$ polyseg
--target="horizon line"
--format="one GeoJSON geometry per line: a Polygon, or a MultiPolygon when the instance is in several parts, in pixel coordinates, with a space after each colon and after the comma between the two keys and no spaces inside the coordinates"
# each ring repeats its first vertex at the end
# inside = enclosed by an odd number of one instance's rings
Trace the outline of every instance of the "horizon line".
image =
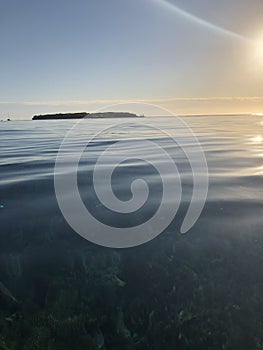
{"type": "Polygon", "coordinates": [[[40,100],[32,101],[0,101],[0,105],[10,105],[33,106],[74,106],[83,105],[104,104],[127,103],[138,103],[142,102],[146,103],[150,103],[181,102],[200,102],[233,101],[237,101],[246,102],[244,101],[253,102],[263,102],[263,96],[214,96],[212,97],[177,97],[159,98],[125,99],[105,99],[83,100],[46,100],[38,101],[40,100]]]}

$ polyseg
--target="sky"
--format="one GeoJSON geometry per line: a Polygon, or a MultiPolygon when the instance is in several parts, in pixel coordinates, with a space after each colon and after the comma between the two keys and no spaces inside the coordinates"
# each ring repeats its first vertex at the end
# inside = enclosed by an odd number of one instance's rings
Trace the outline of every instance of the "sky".
{"type": "Polygon", "coordinates": [[[91,112],[108,105],[130,102],[145,102],[140,113],[151,114],[146,103],[158,105],[176,114],[263,113],[263,26],[262,22],[263,0],[89,0],[0,0],[0,119],[31,119],[33,114],[84,111],[91,112]]]}

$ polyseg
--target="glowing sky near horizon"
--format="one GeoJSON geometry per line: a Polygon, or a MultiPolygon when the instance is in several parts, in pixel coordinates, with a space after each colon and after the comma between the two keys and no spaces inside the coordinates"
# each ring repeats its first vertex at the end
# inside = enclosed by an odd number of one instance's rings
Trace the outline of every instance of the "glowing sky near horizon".
{"type": "Polygon", "coordinates": [[[62,111],[93,110],[107,104],[126,101],[147,101],[158,104],[177,114],[220,113],[262,113],[263,109],[263,27],[262,22],[263,4],[261,0],[223,0],[219,2],[215,0],[186,0],[182,3],[178,0],[135,0],[131,1],[115,0],[108,2],[101,0],[59,0],[40,2],[33,0],[9,0],[0,3],[0,43],[1,47],[0,64],[0,118],[4,118],[9,114],[15,118],[31,118],[32,114],[62,111]]]}

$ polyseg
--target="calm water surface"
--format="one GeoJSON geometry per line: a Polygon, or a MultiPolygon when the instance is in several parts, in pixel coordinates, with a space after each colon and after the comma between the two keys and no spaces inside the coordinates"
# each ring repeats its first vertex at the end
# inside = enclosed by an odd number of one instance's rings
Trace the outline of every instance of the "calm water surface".
{"type": "MultiPolygon", "coordinates": [[[[195,226],[185,235],[180,235],[180,229],[192,192],[192,174],[184,152],[195,152],[195,144],[189,141],[183,151],[167,136],[187,138],[187,130],[178,128],[173,117],[151,117],[139,121],[154,127],[135,125],[107,130],[99,134],[83,154],[78,171],[79,189],[84,203],[95,216],[106,223],[120,227],[140,224],[158,209],[162,191],[158,175],[154,169],[143,162],[127,162],[113,174],[113,187],[121,200],[130,199],[129,183],[135,177],[144,178],[150,189],[149,201],[143,212],[125,216],[110,212],[100,204],[92,187],[91,174],[96,160],[103,150],[118,140],[126,140],[139,159],[141,139],[149,139],[159,144],[176,158],[183,187],[183,195],[180,208],[174,220],[160,236],[145,245],[123,250],[100,247],[85,240],[72,230],[60,212],[54,192],[54,166],[58,150],[65,135],[74,125],[75,121],[22,121],[4,122],[0,124],[1,166],[0,190],[1,220],[0,243],[0,349],[144,349],[263,349],[263,236],[263,116],[195,116],[183,118],[198,138],[206,155],[209,171],[209,192],[203,212],[195,226]]],[[[77,129],[72,140],[71,157],[77,144],[83,143],[102,129],[124,121],[96,119],[83,121],[81,129],[77,129]]],[[[72,172],[72,166],[65,162],[64,174],[72,172]]],[[[152,154],[153,163],[163,162],[158,155],[152,154]]],[[[114,164],[114,158],[108,158],[108,166],[114,164]]]]}

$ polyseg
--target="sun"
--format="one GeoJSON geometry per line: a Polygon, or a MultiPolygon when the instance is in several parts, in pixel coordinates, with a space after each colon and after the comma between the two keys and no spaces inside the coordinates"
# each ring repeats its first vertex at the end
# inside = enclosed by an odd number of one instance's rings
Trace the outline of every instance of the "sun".
{"type": "Polygon", "coordinates": [[[258,40],[256,44],[258,53],[261,55],[263,55],[263,39],[261,38],[262,39],[258,40]]]}
{"type": "MultiPolygon", "coordinates": [[[[253,56],[251,62],[252,66],[250,67],[253,69],[258,73],[258,69],[262,70],[263,66],[263,38],[262,34],[259,39],[258,37],[254,42],[253,46],[254,46],[252,51],[251,49],[249,54],[253,56]]],[[[250,48],[252,49],[252,47],[250,48]]]]}

